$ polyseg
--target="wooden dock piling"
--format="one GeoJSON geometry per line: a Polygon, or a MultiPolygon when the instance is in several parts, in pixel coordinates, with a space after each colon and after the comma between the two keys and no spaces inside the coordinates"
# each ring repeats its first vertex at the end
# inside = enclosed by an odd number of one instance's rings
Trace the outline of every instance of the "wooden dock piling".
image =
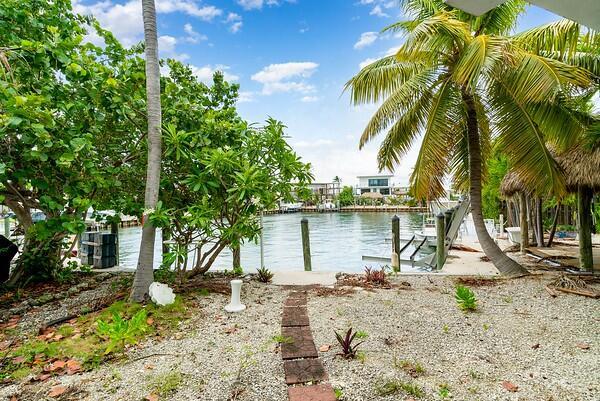
{"type": "Polygon", "coordinates": [[[310,244],[309,235],[308,218],[302,218],[301,221],[302,247],[303,246],[304,267],[305,271],[311,271],[312,269],[311,263],[310,244]]]}

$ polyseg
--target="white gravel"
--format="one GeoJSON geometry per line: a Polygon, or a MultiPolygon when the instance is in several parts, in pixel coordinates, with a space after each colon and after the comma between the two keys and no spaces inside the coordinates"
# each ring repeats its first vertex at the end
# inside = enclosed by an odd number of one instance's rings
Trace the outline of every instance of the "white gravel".
{"type": "Polygon", "coordinates": [[[553,299],[543,288],[550,278],[533,277],[509,281],[493,287],[474,287],[479,306],[477,312],[465,314],[457,308],[454,298],[454,281],[450,278],[436,277],[431,284],[427,277],[402,277],[412,285],[411,290],[378,290],[374,292],[361,291],[346,297],[310,298],[309,314],[317,348],[325,343],[334,345],[331,351],[321,354],[333,384],[343,391],[343,400],[409,400],[409,396],[402,392],[386,397],[378,396],[375,382],[396,379],[416,384],[424,390],[426,400],[441,400],[440,385],[446,384],[452,400],[469,400],[600,401],[600,304],[598,300],[564,293],[553,299]],[[369,336],[361,348],[365,351],[366,359],[348,361],[334,355],[339,351],[332,329],[343,330],[350,327],[367,332],[369,336]],[[413,378],[401,369],[394,367],[394,359],[421,363],[426,371],[421,377],[413,378]],[[505,380],[518,386],[518,392],[509,392],[501,385],[505,380]],[[578,342],[590,345],[588,350],[579,349],[578,342]]]}

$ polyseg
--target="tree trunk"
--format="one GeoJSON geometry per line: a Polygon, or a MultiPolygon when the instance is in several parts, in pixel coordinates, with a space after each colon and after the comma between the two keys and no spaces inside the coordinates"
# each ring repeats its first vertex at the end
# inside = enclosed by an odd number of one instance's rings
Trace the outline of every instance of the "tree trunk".
{"type": "Polygon", "coordinates": [[[241,250],[239,245],[232,248],[233,262],[232,266],[234,270],[240,268],[241,266],[241,250]]]}
{"type": "Polygon", "coordinates": [[[592,216],[591,205],[593,194],[592,189],[585,187],[578,187],[578,216],[580,263],[580,269],[584,271],[593,271],[593,260],[591,236],[592,216]]]}
{"type": "Polygon", "coordinates": [[[554,237],[556,232],[557,225],[560,212],[560,202],[558,202],[555,209],[552,226],[547,244],[548,247],[551,247],[553,242],[554,237]]]}
{"type": "Polygon", "coordinates": [[[542,198],[537,197],[535,201],[535,213],[537,230],[536,231],[538,235],[537,239],[538,241],[538,247],[545,247],[544,236],[543,219],[542,212],[543,214],[542,203],[542,198]]]}
{"type": "Polygon", "coordinates": [[[527,198],[524,192],[519,193],[520,205],[520,211],[519,215],[520,219],[520,223],[521,239],[520,250],[523,254],[529,246],[529,228],[527,214],[527,198]]]}
{"type": "Polygon", "coordinates": [[[468,119],[467,123],[468,135],[469,158],[470,200],[474,224],[478,238],[484,252],[492,262],[502,275],[515,277],[529,274],[526,269],[502,252],[502,251],[490,236],[486,228],[482,212],[481,197],[481,172],[482,168],[481,153],[481,149],[479,136],[477,115],[473,96],[463,90],[461,94],[467,110],[468,119]]]}
{"type": "Polygon", "coordinates": [[[142,0],[145,42],[147,111],[148,117],[148,158],[145,195],[145,207],[143,219],[142,237],[136,273],[130,297],[130,301],[139,302],[144,300],[148,293],[149,286],[153,280],[153,271],[154,249],[156,230],[147,216],[157,205],[160,183],[161,157],[161,115],[160,92],[160,77],[156,20],[156,13],[154,0],[142,0]]]}

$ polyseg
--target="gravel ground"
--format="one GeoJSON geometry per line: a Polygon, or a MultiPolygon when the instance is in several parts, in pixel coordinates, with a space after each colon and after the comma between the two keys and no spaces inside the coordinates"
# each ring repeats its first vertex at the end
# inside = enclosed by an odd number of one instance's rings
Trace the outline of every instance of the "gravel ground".
{"type": "Polygon", "coordinates": [[[321,354],[333,385],[343,391],[343,400],[411,400],[403,390],[388,396],[378,396],[377,385],[394,379],[416,384],[424,390],[424,400],[445,399],[439,385],[445,385],[451,398],[458,400],[491,400],[600,401],[600,304],[598,300],[564,293],[553,299],[543,288],[550,278],[534,277],[504,282],[495,286],[474,287],[479,306],[476,312],[466,314],[457,308],[454,298],[454,282],[451,278],[437,277],[430,282],[427,277],[401,278],[411,284],[411,289],[360,291],[351,296],[319,298],[312,297],[309,301],[309,314],[316,345],[333,344],[332,350],[321,354]],[[332,329],[342,330],[350,328],[367,332],[369,336],[361,347],[365,352],[365,361],[353,360],[349,361],[335,355],[338,350],[332,329]],[[404,361],[421,364],[426,373],[414,378],[400,367],[394,367],[404,361]],[[504,380],[518,386],[517,392],[510,392],[501,385],[504,380]]]}
{"type": "Polygon", "coordinates": [[[170,338],[159,341],[151,340],[144,342],[141,347],[128,353],[129,361],[104,365],[98,370],[74,376],[63,376],[43,384],[12,386],[0,390],[0,400],[9,399],[12,394],[21,393],[18,400],[57,400],[46,396],[53,385],[73,386],[81,390],[79,394],[63,399],[117,401],[141,401],[152,392],[152,383],[169,373],[180,372],[182,380],[176,391],[158,399],[163,400],[225,401],[229,399],[234,389],[242,390],[236,400],[254,400],[279,401],[288,398],[279,348],[272,340],[273,336],[280,334],[281,312],[286,292],[274,286],[252,282],[243,284],[242,300],[248,307],[244,313],[228,314],[222,309],[230,300],[222,295],[198,296],[201,306],[197,314],[182,324],[178,331],[170,338]],[[239,383],[237,377],[242,365],[239,383]]]}

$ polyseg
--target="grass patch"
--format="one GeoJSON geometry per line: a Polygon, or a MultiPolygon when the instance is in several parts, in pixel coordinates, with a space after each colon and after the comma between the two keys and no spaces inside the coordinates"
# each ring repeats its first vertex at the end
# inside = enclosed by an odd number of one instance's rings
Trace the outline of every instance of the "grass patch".
{"type": "Polygon", "coordinates": [[[396,379],[392,379],[394,380],[384,381],[376,384],[375,388],[378,395],[382,396],[386,396],[396,394],[402,392],[406,394],[417,398],[421,398],[425,396],[425,393],[422,388],[412,383],[406,382],[401,381],[396,379]]]}
{"type": "Polygon", "coordinates": [[[276,335],[272,337],[272,341],[279,344],[293,344],[294,342],[293,338],[281,335],[276,335]]]}
{"type": "Polygon", "coordinates": [[[175,371],[155,376],[150,379],[150,383],[149,388],[150,392],[157,395],[161,398],[165,397],[172,394],[176,392],[183,382],[183,378],[181,372],[175,371]]]}
{"type": "Polygon", "coordinates": [[[398,360],[394,357],[394,368],[402,370],[414,378],[421,376],[425,373],[425,369],[422,364],[416,361],[414,362],[406,360],[398,360]]]}

